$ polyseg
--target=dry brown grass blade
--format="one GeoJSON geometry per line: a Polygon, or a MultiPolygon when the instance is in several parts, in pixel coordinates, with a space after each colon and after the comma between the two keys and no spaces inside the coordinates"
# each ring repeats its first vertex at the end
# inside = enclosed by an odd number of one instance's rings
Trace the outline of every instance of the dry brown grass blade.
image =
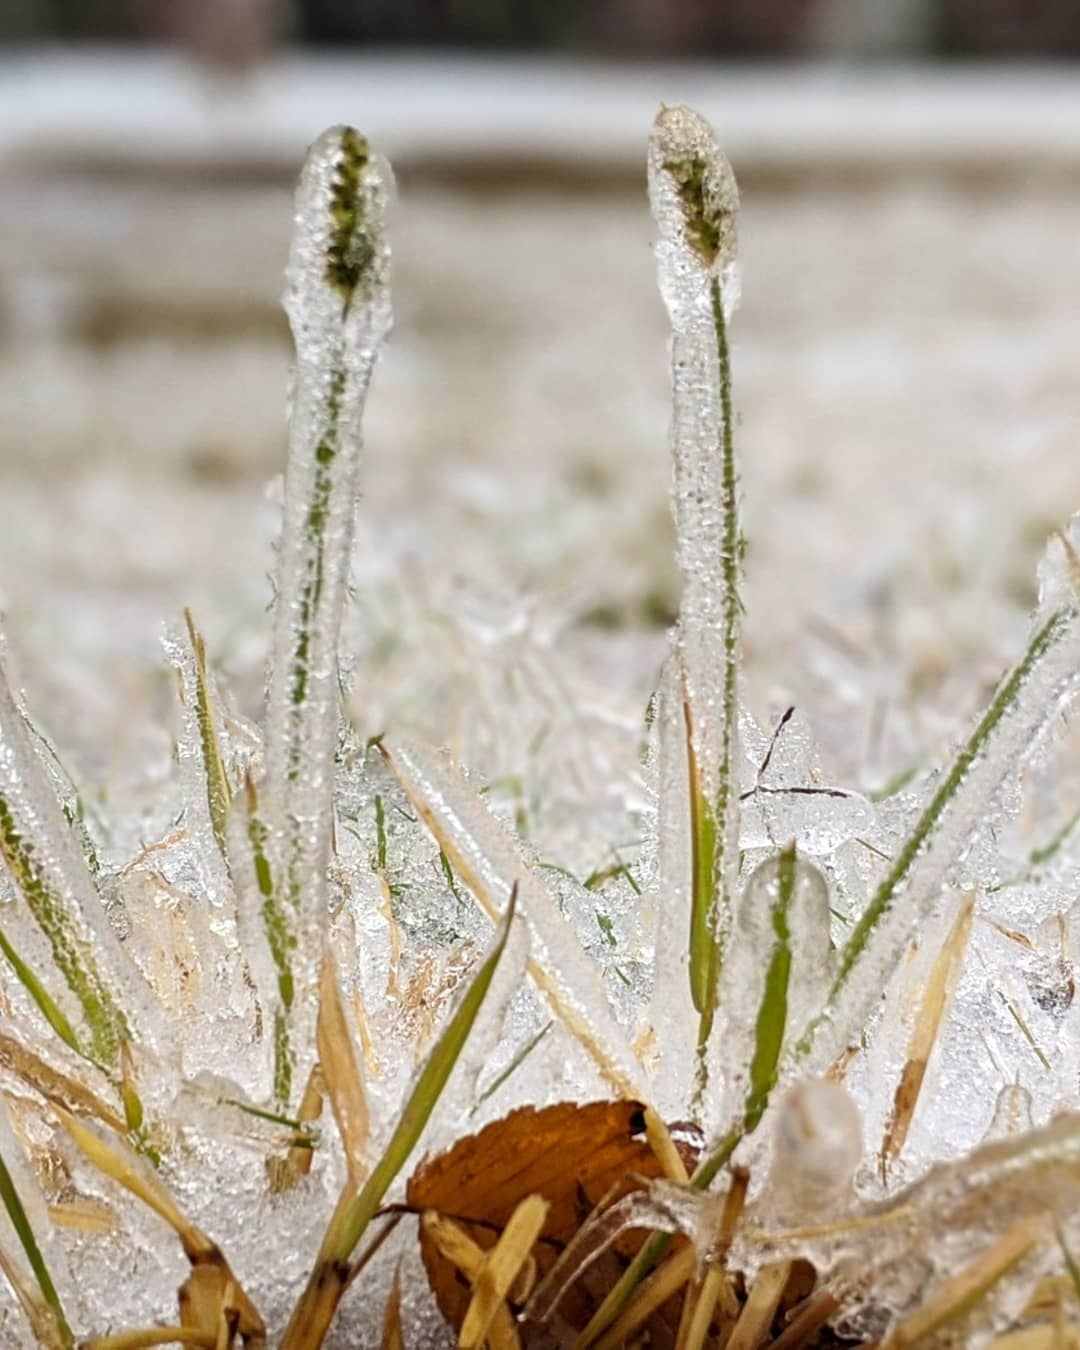
{"type": "Polygon", "coordinates": [[[1064,1327],[1064,1344],[1062,1340],[1062,1329],[1055,1325],[1046,1325],[1009,1332],[991,1342],[990,1350],[1073,1350],[1080,1345],[1080,1324],[1072,1323],[1064,1327]]]}
{"type": "Polygon", "coordinates": [[[906,1058],[887,1123],[880,1154],[882,1178],[903,1149],[917,1106],[924,1079],[940,1026],[965,954],[974,910],[974,894],[969,894],[963,901],[948,935],[936,957],[925,985],[910,1037],[906,1058]]]}
{"type": "Polygon", "coordinates": [[[51,1103],[57,1104],[73,1114],[94,1117],[120,1135],[126,1134],[126,1121],[102,1100],[91,1088],[51,1066],[10,1035],[0,1034],[0,1066],[16,1076],[24,1083],[51,1103]]]}
{"type": "Polygon", "coordinates": [[[549,1209],[548,1202],[534,1195],[526,1198],[517,1206],[494,1246],[485,1258],[484,1265],[474,1284],[473,1295],[459,1334],[459,1350],[480,1350],[498,1307],[503,1306],[508,1292],[527,1260],[543,1228],[549,1209]]]}
{"type": "Polygon", "coordinates": [[[226,1286],[219,1310],[217,1336],[214,1350],[232,1350],[239,1325],[240,1311],[236,1299],[236,1282],[230,1281],[226,1286]]]}
{"type": "Polygon", "coordinates": [[[52,1310],[41,1296],[36,1286],[25,1278],[21,1265],[0,1245],[0,1274],[6,1278],[23,1312],[30,1324],[38,1344],[44,1350],[64,1350],[64,1342],[52,1310]]]}
{"type": "Polygon", "coordinates": [[[74,1142],[94,1167],[142,1201],[175,1231],[192,1267],[191,1275],[179,1291],[181,1322],[185,1327],[208,1333],[211,1348],[216,1344],[219,1320],[231,1285],[237,1309],[237,1326],[245,1344],[255,1350],[265,1345],[266,1333],[262,1319],[237,1282],[220,1248],[183,1214],[159,1181],[148,1173],[130,1153],[108,1144],[93,1131],[61,1108],[54,1106],[54,1112],[74,1142]]]}
{"type": "Polygon", "coordinates": [[[677,1149],[666,1123],[651,1107],[646,1107],[645,1116],[646,1138],[661,1167],[663,1173],[669,1180],[685,1185],[689,1183],[689,1174],[677,1149]]]}
{"type": "Polygon", "coordinates": [[[689,1292],[684,1303],[675,1350],[701,1350],[709,1332],[718,1304],[723,1304],[722,1313],[732,1325],[738,1316],[739,1307],[725,1267],[726,1258],[739,1220],[744,1209],[749,1182],[749,1172],[744,1168],[735,1168],[727,1192],[710,1258],[711,1263],[701,1283],[689,1292]]]}
{"type": "Polygon", "coordinates": [[[80,1343],[80,1350],[144,1350],[148,1347],[177,1344],[204,1347],[208,1350],[215,1350],[216,1342],[215,1334],[179,1326],[159,1327],[131,1330],[86,1340],[80,1343]]]}
{"type": "Polygon", "coordinates": [[[344,1149],[349,1176],[354,1186],[361,1185],[368,1172],[366,1152],[370,1136],[370,1114],[362,1074],[355,1052],[332,957],[327,953],[320,972],[320,1002],[317,1026],[318,1055],[332,1108],[344,1149]]]}
{"type": "Polygon", "coordinates": [[[771,1325],[782,1295],[791,1273],[791,1262],[784,1261],[764,1265],[750,1289],[748,1296],[728,1341],[726,1350],[755,1350],[763,1341],[771,1325]]]}
{"type": "Polygon", "coordinates": [[[646,1281],[640,1286],[635,1298],[601,1338],[594,1343],[596,1350],[612,1350],[621,1345],[670,1298],[681,1290],[693,1278],[697,1259],[695,1249],[689,1245],[676,1252],[646,1281]]]}
{"type": "Polygon", "coordinates": [[[384,1311],[381,1345],[381,1350],[404,1350],[404,1342],[401,1311],[400,1261],[396,1268],[384,1311]]]}
{"type": "Polygon", "coordinates": [[[978,1257],[955,1275],[944,1281],[917,1310],[895,1327],[885,1343],[886,1350],[905,1350],[936,1331],[941,1326],[970,1310],[1002,1276],[1046,1236],[1046,1222],[1042,1216],[1024,1218],[1013,1225],[978,1257]]]}
{"type": "Polygon", "coordinates": [[[93,1235],[107,1234],[115,1231],[118,1223],[115,1213],[101,1202],[81,1198],[49,1205],[48,1211],[51,1221],[58,1226],[77,1232],[93,1235]]]}
{"type": "Polygon", "coordinates": [[[696,1298],[688,1325],[686,1337],[680,1350],[701,1350],[709,1331],[718,1303],[727,1284],[726,1271],[720,1266],[711,1266],[707,1271],[696,1298]]]}
{"type": "MultiPolygon", "coordinates": [[[[302,1125],[311,1124],[319,1120],[322,1114],[325,1096],[325,1081],[320,1063],[316,1063],[310,1072],[297,1114],[297,1119],[302,1125]]],[[[309,1174],[313,1163],[314,1149],[309,1146],[297,1145],[289,1149],[287,1156],[287,1168],[288,1172],[286,1189],[293,1184],[302,1176],[309,1174]]]]}
{"type": "MultiPolygon", "coordinates": [[[[467,1277],[471,1285],[476,1283],[483,1269],[487,1253],[464,1232],[456,1223],[434,1211],[427,1211],[421,1221],[423,1230],[444,1257],[467,1277]]],[[[516,1327],[509,1311],[504,1303],[499,1305],[487,1332],[487,1338],[492,1350],[519,1350],[520,1343],[516,1327]]]]}
{"type": "Polygon", "coordinates": [[[808,1344],[816,1334],[840,1308],[840,1302],[833,1290],[823,1289],[812,1294],[801,1307],[781,1334],[769,1345],[768,1350],[798,1350],[808,1344]]]}

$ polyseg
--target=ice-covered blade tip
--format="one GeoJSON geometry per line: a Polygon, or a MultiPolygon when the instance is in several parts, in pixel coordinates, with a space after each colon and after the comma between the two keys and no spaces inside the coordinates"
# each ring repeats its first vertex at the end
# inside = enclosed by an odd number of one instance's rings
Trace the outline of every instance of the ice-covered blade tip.
{"type": "Polygon", "coordinates": [[[735,177],[708,121],[684,105],[663,106],[657,114],[650,139],[649,158],[650,197],[662,233],[679,237],[697,259],[710,269],[734,259],[736,247],[736,217],[739,201],[735,177]]]}
{"type": "Polygon", "coordinates": [[[296,209],[296,228],[290,271],[330,288],[348,306],[353,299],[370,294],[385,278],[388,260],[384,229],[384,213],[393,189],[392,173],[386,161],[372,152],[367,139],[351,126],[336,126],[323,133],[310,149],[300,181],[296,209]]]}

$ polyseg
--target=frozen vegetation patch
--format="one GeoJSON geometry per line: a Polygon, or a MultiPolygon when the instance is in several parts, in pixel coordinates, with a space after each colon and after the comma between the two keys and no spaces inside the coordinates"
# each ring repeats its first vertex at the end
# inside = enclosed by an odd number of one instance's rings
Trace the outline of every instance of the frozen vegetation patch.
{"type": "MultiPolygon", "coordinates": [[[[883,785],[833,784],[824,775],[808,717],[791,707],[767,728],[751,717],[742,687],[743,565],[730,336],[738,299],[736,182],[709,126],[688,108],[661,109],[647,153],[659,286],[671,323],[673,501],[682,599],[663,671],[645,717],[640,777],[614,782],[576,696],[525,654],[514,672],[463,671],[487,696],[484,744],[512,746],[523,773],[482,779],[453,752],[463,738],[451,724],[440,747],[366,724],[371,674],[342,648],[358,507],[364,401],[391,318],[387,222],[393,176],[355,130],[335,127],[313,146],[300,182],[285,302],[297,351],[265,712],[258,728],[236,714],[192,614],[166,640],[180,702],[173,795],[147,813],[170,828],[121,860],[6,675],[0,685],[0,1271],[0,1344],[68,1347],[408,1345],[737,1347],[830,1344],[1060,1346],[1076,1333],[1080,1113],[1076,1115],[1075,896],[1080,874],[1076,805],[1053,817],[1068,774],[1053,745],[1080,680],[1080,523],[1050,540],[1028,641],[967,733],[942,759],[883,785]]],[[[509,612],[497,638],[528,627],[509,612]]]]}

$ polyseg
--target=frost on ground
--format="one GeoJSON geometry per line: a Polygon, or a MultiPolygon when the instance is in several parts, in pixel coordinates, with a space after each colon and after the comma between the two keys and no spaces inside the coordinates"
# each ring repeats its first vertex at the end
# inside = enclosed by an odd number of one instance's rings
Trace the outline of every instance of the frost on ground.
{"type": "MultiPolygon", "coordinates": [[[[1080,523],[1048,541],[1028,635],[967,726],[970,696],[942,729],[941,689],[924,707],[849,636],[825,625],[812,677],[832,714],[856,708],[873,719],[872,754],[815,738],[815,708],[754,699],[743,603],[755,562],[742,537],[729,331],[735,331],[737,189],[710,127],[686,108],[663,108],[653,129],[648,164],[660,290],[670,318],[677,619],[641,720],[554,649],[545,608],[469,585],[418,601],[403,585],[378,623],[390,585],[353,539],[360,485],[384,460],[361,454],[360,418],[389,324],[388,169],[354,130],[336,127],[313,146],[298,191],[286,304],[296,344],[267,694],[258,723],[244,715],[190,611],[165,642],[178,696],[175,756],[133,818],[114,822],[115,803],[89,798],[15,684],[0,686],[0,1000],[0,1180],[3,1343],[68,1347],[74,1338],[183,1321],[199,1344],[278,1344],[286,1350],[379,1343],[398,1268],[406,1345],[443,1336],[417,1253],[415,1218],[383,1215],[418,1161],[519,1107],[615,1099],[638,1103],[660,1176],[589,1220],[534,1290],[517,1296],[494,1257],[458,1256],[478,1292],[462,1326],[465,1345],[544,1324],[569,1344],[561,1297],[625,1227],[656,1231],[591,1318],[589,1339],[611,1345],[635,1334],[636,1290],[646,1279],[690,1281],[683,1344],[707,1344],[714,1308],[729,1306],[735,1345],[761,1340],[796,1259],[819,1272],[807,1314],[857,1336],[896,1344],[984,1344],[1024,1315],[1042,1280],[1068,1273],[1077,1242],[1075,934],[1080,845],[1066,715],[1080,679],[1080,523]],[[689,1237],[651,1277],[674,1233],[689,1237]]],[[[546,1219],[546,1202],[528,1198],[509,1222],[530,1250],[546,1219]]],[[[759,511],[761,534],[790,527],[759,511]]],[[[396,525],[367,515],[369,534],[396,525]]]]}

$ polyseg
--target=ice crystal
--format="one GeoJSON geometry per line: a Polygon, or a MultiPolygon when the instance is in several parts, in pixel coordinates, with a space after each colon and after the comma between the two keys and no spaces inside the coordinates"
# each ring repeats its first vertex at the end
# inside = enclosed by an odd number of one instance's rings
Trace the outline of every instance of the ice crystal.
{"type": "MultiPolygon", "coordinates": [[[[437,1343],[442,1331],[418,1262],[415,1220],[395,1205],[411,1164],[515,1109],[602,1098],[643,1124],[658,1174],[583,1220],[530,1298],[528,1261],[548,1203],[530,1195],[514,1211],[490,1256],[458,1231],[459,1272],[474,1288],[462,1343],[577,1337],[559,1318],[565,1292],[628,1229],[652,1234],[596,1295],[583,1342],[613,1345],[635,1335],[652,1307],[687,1286],[681,1344],[707,1344],[715,1309],[726,1306],[732,1345],[758,1344],[772,1323],[796,1260],[811,1262],[818,1283],[783,1336],[793,1345],[824,1327],[893,1345],[981,1345],[1017,1321],[1049,1326],[1037,1282],[1074,1275],[1080,1154],[1075,966],[1080,843],[1075,806],[1031,839],[1018,805],[1052,796],[1053,737],[1080,682],[1080,521],[1049,542],[1029,642],[981,716],[936,767],[891,784],[835,782],[800,709],[757,722],[741,689],[742,570],[730,333],[738,292],[735,180],[706,122],[686,108],[660,111],[647,151],[659,286],[672,325],[672,495],[682,589],[678,620],[650,712],[644,774],[612,781],[603,750],[615,736],[638,737],[562,683],[533,634],[535,615],[472,595],[431,621],[431,718],[451,747],[432,748],[395,723],[370,725],[367,680],[341,642],[361,469],[360,419],[379,349],[391,326],[386,214],[393,178],[355,130],[335,127],[313,146],[300,182],[285,302],[297,346],[269,678],[261,727],[237,716],[191,614],[165,640],[179,689],[175,774],[165,801],[146,810],[155,832],[134,857],[118,857],[87,824],[80,793],[0,668],[0,1225],[0,1346],[152,1343],[316,1347],[437,1343]],[[449,688],[474,688],[451,725],[449,688]]],[[[423,1230],[452,1240],[454,1216],[426,1216],[423,1230]]]]}

